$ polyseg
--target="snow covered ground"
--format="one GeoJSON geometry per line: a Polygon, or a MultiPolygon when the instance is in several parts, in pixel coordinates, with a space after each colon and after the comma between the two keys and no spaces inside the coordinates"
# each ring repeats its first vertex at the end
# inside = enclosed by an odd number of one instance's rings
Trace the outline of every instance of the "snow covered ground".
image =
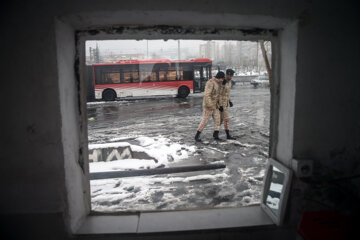
{"type": "MultiPolygon", "coordinates": [[[[259,203],[267,159],[269,136],[270,93],[268,88],[254,89],[249,86],[236,86],[232,91],[232,100],[235,106],[229,109],[232,134],[238,137],[237,140],[230,140],[218,142],[212,140],[213,124],[211,120],[201,135],[204,143],[195,143],[194,136],[202,114],[201,106],[202,100],[202,94],[192,94],[187,99],[165,98],[128,101],[104,102],[88,103],[88,123],[89,149],[94,149],[114,147],[129,147],[132,152],[142,153],[143,158],[130,158],[106,162],[90,162],[90,172],[117,171],[127,171],[144,169],[225,163],[227,168],[206,171],[98,180],[91,180],[92,210],[105,212],[124,211],[190,209],[216,207],[234,207],[250,205],[259,203]]],[[[226,138],[223,129],[219,137],[226,138]]]]}

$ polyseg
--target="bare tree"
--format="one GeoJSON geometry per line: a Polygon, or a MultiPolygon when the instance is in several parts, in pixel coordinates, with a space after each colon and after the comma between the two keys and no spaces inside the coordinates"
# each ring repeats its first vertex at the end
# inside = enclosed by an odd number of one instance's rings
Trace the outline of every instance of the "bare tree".
{"type": "Polygon", "coordinates": [[[271,67],[268,59],[267,54],[265,47],[264,42],[263,40],[259,40],[261,49],[265,64],[267,71],[268,74],[270,87],[272,86],[272,80],[271,67]]]}

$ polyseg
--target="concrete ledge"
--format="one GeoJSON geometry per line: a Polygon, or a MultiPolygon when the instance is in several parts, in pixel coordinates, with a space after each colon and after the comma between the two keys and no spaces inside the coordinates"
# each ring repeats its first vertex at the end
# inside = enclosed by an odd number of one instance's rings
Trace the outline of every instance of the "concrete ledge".
{"type": "Polygon", "coordinates": [[[160,212],[152,213],[141,213],[138,232],[139,233],[161,232],[180,231],[205,230],[210,229],[232,228],[243,227],[250,227],[264,225],[273,225],[273,222],[259,206],[250,206],[252,207],[233,208],[213,209],[207,210],[185,211],[160,212]]]}
{"type": "Polygon", "coordinates": [[[132,233],[136,233],[139,219],[139,216],[135,214],[131,215],[107,216],[106,215],[100,216],[88,216],[76,234],[102,234],[121,233],[125,234],[132,233]]]}
{"type": "Polygon", "coordinates": [[[245,227],[250,227],[270,225],[274,225],[273,221],[263,211],[259,205],[254,206],[237,208],[228,208],[201,210],[183,211],[149,212],[138,213],[131,215],[116,215],[88,216],[83,224],[76,234],[114,234],[118,233],[122,234],[141,233],[175,232],[217,229],[223,229],[245,227]]]}

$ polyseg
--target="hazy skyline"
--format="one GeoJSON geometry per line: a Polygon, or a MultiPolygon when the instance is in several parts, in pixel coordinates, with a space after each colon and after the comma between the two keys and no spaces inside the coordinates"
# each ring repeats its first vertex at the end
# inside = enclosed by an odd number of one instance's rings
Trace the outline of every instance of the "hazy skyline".
{"type": "MultiPolygon", "coordinates": [[[[146,53],[147,49],[147,41],[148,43],[149,52],[158,51],[162,49],[164,50],[178,47],[178,40],[166,40],[168,41],[160,40],[104,40],[102,41],[86,41],[86,48],[87,56],[89,53],[89,47],[95,48],[97,43],[102,52],[107,53],[113,52],[114,53],[136,53],[141,52],[146,53]]],[[[202,40],[180,40],[180,48],[187,48],[197,52],[199,51],[199,45],[206,42],[202,40]]]]}
{"type": "MultiPolygon", "coordinates": [[[[102,54],[117,53],[129,54],[134,53],[146,53],[147,49],[147,41],[148,43],[148,49],[149,53],[163,49],[164,51],[170,49],[178,48],[178,40],[166,40],[168,41],[162,40],[103,40],[99,41],[98,40],[94,41],[86,41],[86,55],[89,55],[89,47],[95,48],[97,43],[102,54]]],[[[193,53],[197,55],[199,54],[199,48],[200,44],[203,44],[209,41],[199,40],[180,40],[180,50],[185,49],[189,50],[193,53]]],[[[216,40],[217,43],[232,42],[237,42],[235,41],[230,41],[216,40]]]]}
{"type": "MultiPolygon", "coordinates": [[[[186,60],[196,58],[209,58],[216,65],[228,66],[249,69],[255,69],[266,68],[259,45],[256,41],[236,41],[214,40],[210,41],[198,40],[129,40],[113,40],[91,41],[86,41],[86,64],[90,65],[94,63],[113,63],[119,60],[140,59],[156,59],[163,58],[173,60],[186,60]],[[180,53],[178,50],[178,44],[180,41],[180,53]],[[98,44],[99,50],[95,49],[98,44]],[[89,53],[91,47],[92,54],[89,53]]],[[[267,53],[271,55],[271,44],[266,44],[267,53]]]]}

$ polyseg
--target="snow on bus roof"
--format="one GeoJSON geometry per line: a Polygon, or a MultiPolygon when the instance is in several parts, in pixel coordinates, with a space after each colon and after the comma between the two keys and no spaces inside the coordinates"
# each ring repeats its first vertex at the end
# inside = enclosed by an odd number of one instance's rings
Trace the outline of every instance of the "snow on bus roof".
{"type": "Polygon", "coordinates": [[[184,60],[176,60],[172,61],[169,59],[149,59],[131,60],[120,60],[115,63],[109,63],[93,64],[94,66],[101,65],[109,65],[128,64],[146,64],[165,63],[169,63],[167,64],[174,63],[183,63],[202,62],[207,62],[211,63],[213,61],[208,58],[194,58],[196,59],[184,60]]]}
{"type": "Polygon", "coordinates": [[[115,63],[122,64],[138,64],[155,63],[170,63],[172,62],[168,59],[143,59],[139,60],[120,60],[115,63]]]}
{"type": "Polygon", "coordinates": [[[174,62],[179,63],[184,62],[188,63],[189,62],[207,62],[212,63],[212,60],[208,58],[194,58],[196,59],[184,60],[176,60],[171,62],[174,62]]]}

